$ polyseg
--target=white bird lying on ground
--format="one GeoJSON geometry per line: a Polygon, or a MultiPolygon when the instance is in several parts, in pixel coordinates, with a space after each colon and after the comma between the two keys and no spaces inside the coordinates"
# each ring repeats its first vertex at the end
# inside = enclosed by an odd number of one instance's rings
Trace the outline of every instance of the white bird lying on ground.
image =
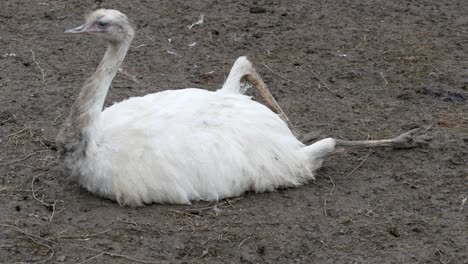
{"type": "Polygon", "coordinates": [[[271,191],[279,187],[289,187],[303,184],[314,178],[314,171],[320,167],[324,158],[335,152],[337,148],[355,146],[363,147],[384,146],[411,147],[426,143],[422,138],[414,137],[416,129],[393,139],[364,141],[348,141],[326,138],[308,146],[300,142],[293,133],[293,127],[247,59],[241,56],[235,63],[223,87],[215,92],[192,88],[166,91],[129,99],[102,110],[109,87],[123,61],[134,35],[134,31],[125,15],[115,10],[100,9],[87,16],[85,24],[64,32],[77,34],[86,33],[103,39],[107,42],[108,48],[97,70],[85,83],[76,101],[72,107],[68,118],[57,138],[67,173],[78,178],[81,185],[94,194],[115,200],[122,205],[139,206],[150,203],[167,203],[186,204],[197,200],[212,201],[240,195],[249,190],[257,192],[271,191]],[[242,94],[241,81],[251,82],[268,107],[242,94]]]}

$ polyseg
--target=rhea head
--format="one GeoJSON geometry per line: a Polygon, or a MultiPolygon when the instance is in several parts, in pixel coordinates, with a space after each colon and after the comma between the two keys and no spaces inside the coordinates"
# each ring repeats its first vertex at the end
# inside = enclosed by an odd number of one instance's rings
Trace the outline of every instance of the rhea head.
{"type": "Polygon", "coordinates": [[[99,9],[86,16],[84,24],[75,28],[66,30],[65,33],[80,34],[87,33],[101,38],[110,43],[118,43],[122,42],[126,40],[130,41],[134,37],[134,32],[126,16],[119,11],[111,9],[99,9]]]}

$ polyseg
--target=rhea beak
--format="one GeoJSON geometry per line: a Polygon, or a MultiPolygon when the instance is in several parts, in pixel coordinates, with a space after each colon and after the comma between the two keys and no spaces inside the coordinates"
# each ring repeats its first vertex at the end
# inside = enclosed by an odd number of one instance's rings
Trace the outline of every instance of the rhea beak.
{"type": "Polygon", "coordinates": [[[80,34],[85,33],[88,31],[84,29],[86,25],[84,25],[86,24],[82,25],[72,29],[66,29],[64,33],[76,34],[80,34]]]}

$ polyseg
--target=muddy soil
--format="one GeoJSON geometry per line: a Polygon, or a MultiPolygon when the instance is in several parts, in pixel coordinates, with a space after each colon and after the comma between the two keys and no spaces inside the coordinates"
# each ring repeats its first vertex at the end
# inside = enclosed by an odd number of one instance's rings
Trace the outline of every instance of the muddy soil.
{"type": "Polygon", "coordinates": [[[467,185],[468,173],[468,2],[462,1],[413,0],[409,1],[346,1],[336,0],[298,1],[274,0],[244,1],[118,1],[114,0],[54,1],[2,0],[0,7],[0,263],[380,263],[468,263],[467,185]],[[234,60],[243,54],[250,57],[289,117],[300,130],[346,139],[385,138],[419,126],[432,126],[428,133],[434,138],[428,147],[407,150],[375,149],[345,152],[329,159],[318,172],[317,180],[305,186],[262,194],[251,193],[215,204],[197,203],[189,206],[171,205],[151,205],[140,208],[123,208],[114,202],[91,195],[61,172],[53,140],[85,78],[92,74],[104,51],[104,45],[90,38],[65,35],[62,30],[81,24],[83,14],[99,7],[120,9],[132,19],[137,30],[137,35],[121,71],[117,76],[108,95],[107,105],[126,98],[175,88],[198,87],[214,90],[221,86],[234,60]],[[204,13],[204,24],[187,29],[204,13]]]}

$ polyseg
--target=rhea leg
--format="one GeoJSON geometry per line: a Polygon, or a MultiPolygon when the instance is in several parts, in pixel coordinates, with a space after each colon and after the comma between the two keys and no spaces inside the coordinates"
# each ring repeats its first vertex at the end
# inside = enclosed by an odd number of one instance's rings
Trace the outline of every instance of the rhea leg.
{"type": "Polygon", "coordinates": [[[254,86],[258,95],[263,101],[266,106],[271,110],[277,114],[288,126],[295,136],[299,136],[300,134],[295,128],[285,113],[279,105],[267,87],[258,73],[252,67],[251,71],[243,76],[242,80],[249,82],[254,86]]]}
{"type": "Polygon", "coordinates": [[[373,140],[354,141],[350,141],[335,139],[336,148],[361,148],[384,147],[391,147],[399,149],[404,149],[417,147],[427,145],[431,138],[426,135],[418,135],[422,128],[417,128],[411,130],[391,139],[373,140]]]}
{"type": "Polygon", "coordinates": [[[287,116],[274,98],[269,90],[260,76],[253,67],[250,61],[245,57],[239,57],[234,64],[228,77],[222,89],[223,90],[231,92],[240,92],[240,87],[242,82],[245,81],[251,83],[256,90],[256,92],[261,99],[267,107],[278,115],[288,126],[295,136],[299,136],[299,133],[292,124],[287,116]]]}

